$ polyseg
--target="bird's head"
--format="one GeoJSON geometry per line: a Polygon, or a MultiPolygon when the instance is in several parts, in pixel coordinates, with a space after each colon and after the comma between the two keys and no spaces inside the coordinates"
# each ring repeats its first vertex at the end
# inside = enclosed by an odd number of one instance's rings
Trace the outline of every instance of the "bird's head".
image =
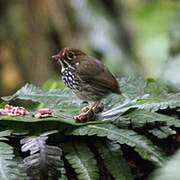
{"type": "Polygon", "coordinates": [[[52,58],[59,62],[61,64],[62,68],[71,67],[71,68],[76,67],[74,66],[85,58],[82,57],[87,56],[85,53],[78,49],[67,47],[65,48],[63,48],[57,55],[53,55],[52,58]]]}

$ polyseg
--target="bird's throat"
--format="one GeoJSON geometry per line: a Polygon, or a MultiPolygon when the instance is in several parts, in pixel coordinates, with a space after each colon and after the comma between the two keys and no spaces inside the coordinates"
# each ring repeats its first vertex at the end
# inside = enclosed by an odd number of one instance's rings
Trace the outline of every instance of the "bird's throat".
{"type": "Polygon", "coordinates": [[[69,68],[73,70],[75,69],[75,68],[71,66],[68,62],[63,60],[59,60],[59,61],[61,65],[61,71],[62,73],[65,69],[69,68]]]}
{"type": "Polygon", "coordinates": [[[63,60],[60,60],[59,58],[59,62],[61,65],[61,72],[62,72],[66,69],[64,68],[68,68],[68,64],[63,60]]]}

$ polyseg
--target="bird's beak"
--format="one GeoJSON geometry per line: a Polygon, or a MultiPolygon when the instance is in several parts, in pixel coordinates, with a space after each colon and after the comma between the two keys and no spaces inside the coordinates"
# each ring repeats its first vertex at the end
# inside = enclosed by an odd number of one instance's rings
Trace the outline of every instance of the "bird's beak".
{"type": "Polygon", "coordinates": [[[52,59],[59,60],[60,59],[60,55],[58,53],[57,55],[53,55],[52,58],[52,59]]]}

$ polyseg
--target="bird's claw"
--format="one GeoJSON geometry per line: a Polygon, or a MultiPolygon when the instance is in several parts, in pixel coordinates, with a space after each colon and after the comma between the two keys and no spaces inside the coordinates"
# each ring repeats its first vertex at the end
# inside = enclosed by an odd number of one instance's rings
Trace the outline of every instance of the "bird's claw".
{"type": "Polygon", "coordinates": [[[102,102],[95,108],[92,109],[96,112],[94,113],[99,113],[103,111],[104,107],[104,104],[102,102]]]}
{"type": "Polygon", "coordinates": [[[96,116],[96,114],[94,110],[88,107],[89,108],[86,107],[82,109],[82,113],[78,115],[74,116],[74,118],[75,122],[80,123],[82,123],[90,121],[94,121],[96,116]]]}
{"type": "Polygon", "coordinates": [[[88,112],[89,111],[91,107],[90,106],[86,106],[82,108],[81,112],[84,113],[88,112]]]}
{"type": "Polygon", "coordinates": [[[103,111],[104,106],[102,102],[101,104],[100,104],[95,108],[88,106],[84,107],[81,111],[81,114],[74,116],[74,118],[75,122],[80,123],[82,123],[90,121],[94,121],[96,117],[96,114],[103,111]]]}

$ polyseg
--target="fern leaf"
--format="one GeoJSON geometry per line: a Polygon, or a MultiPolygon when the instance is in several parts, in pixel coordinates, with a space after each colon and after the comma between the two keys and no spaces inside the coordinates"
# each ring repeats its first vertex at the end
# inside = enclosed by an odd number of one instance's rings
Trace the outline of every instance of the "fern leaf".
{"type": "MultiPolygon", "coordinates": [[[[17,163],[14,159],[15,155],[13,153],[13,148],[11,146],[4,142],[0,142],[0,179],[5,180],[14,180],[18,179],[20,180],[24,180],[26,179],[25,174],[21,173],[20,174],[19,168],[17,163]]],[[[9,136],[11,133],[10,129],[5,131],[1,131],[0,134],[0,140],[6,140],[8,139],[3,136],[9,136]]]]}
{"type": "Polygon", "coordinates": [[[67,152],[67,155],[65,156],[68,161],[72,166],[77,174],[77,178],[80,180],[99,180],[99,176],[98,172],[97,163],[92,152],[90,150],[85,143],[78,142],[74,142],[68,142],[63,144],[63,149],[66,155],[67,152]]]}
{"type": "Polygon", "coordinates": [[[171,109],[175,108],[180,107],[180,98],[179,94],[167,94],[167,96],[163,98],[155,98],[157,97],[151,98],[152,97],[146,98],[140,98],[137,103],[137,104],[134,105],[134,108],[142,109],[150,111],[158,111],[159,109],[163,110],[164,109],[171,108],[171,109]]]}
{"type": "Polygon", "coordinates": [[[122,94],[122,96],[112,95],[106,98],[105,101],[105,107],[107,107],[107,111],[102,113],[103,119],[108,120],[109,119],[116,114],[117,117],[127,111],[128,109],[133,108],[141,109],[149,111],[158,111],[159,109],[163,110],[169,108],[173,109],[179,107],[180,107],[180,95],[178,94],[173,94],[168,92],[168,88],[167,87],[163,82],[156,80],[157,81],[150,79],[146,80],[142,78],[132,77],[130,78],[124,78],[120,79],[119,83],[121,88],[122,94]]]}
{"type": "MultiPolygon", "coordinates": [[[[121,104],[116,107],[106,111],[102,113],[99,117],[100,120],[105,121],[112,121],[116,120],[130,109],[138,109],[147,111],[152,112],[158,111],[160,109],[175,108],[180,107],[180,96],[176,94],[172,95],[170,95],[164,99],[162,98],[149,98],[144,95],[145,96],[140,98],[138,97],[134,98],[136,99],[126,101],[122,104],[121,104]]],[[[177,126],[179,126],[178,124],[177,122],[177,126]]]]}
{"type": "Polygon", "coordinates": [[[170,135],[176,134],[176,131],[171,129],[170,126],[173,126],[178,127],[179,124],[180,126],[179,120],[173,117],[172,117],[154,112],[149,112],[147,111],[134,109],[125,113],[125,114],[114,121],[112,121],[112,123],[119,127],[128,127],[131,125],[132,128],[142,128],[145,126],[149,127],[150,129],[147,128],[148,132],[161,139],[166,138],[170,135]]]}
{"type": "MultiPolygon", "coordinates": [[[[105,106],[107,111],[111,108],[118,107],[112,110],[114,111],[115,109],[118,114],[117,109],[122,111],[131,108],[135,108],[142,109],[150,111],[156,111],[160,109],[173,108],[180,107],[180,96],[177,94],[172,94],[168,93],[168,89],[166,85],[160,81],[156,81],[151,79],[146,80],[142,78],[132,77],[134,78],[122,78],[119,82],[122,92],[122,96],[112,95],[105,99],[105,106]],[[125,102],[129,101],[129,104],[125,103],[125,102]],[[124,104],[124,106],[121,105],[124,104]]],[[[70,114],[78,112],[78,105],[80,101],[72,94],[71,90],[67,89],[57,89],[49,90],[42,89],[31,84],[27,84],[19,90],[14,94],[12,96],[2,97],[2,99],[8,101],[19,98],[19,99],[35,101],[35,102],[44,103],[55,104],[53,108],[57,109],[62,108],[67,110],[70,114]]]]}
{"type": "Polygon", "coordinates": [[[18,171],[14,169],[11,166],[15,167],[17,164],[12,160],[14,156],[13,153],[12,147],[7,144],[3,142],[0,142],[0,179],[7,180],[11,179],[15,179],[16,178],[15,175],[17,172],[18,171]]]}
{"type": "Polygon", "coordinates": [[[84,126],[71,130],[67,131],[66,134],[69,135],[73,134],[74,135],[82,135],[80,136],[86,135],[90,136],[92,135],[96,135],[100,137],[106,137],[111,140],[117,142],[119,142],[121,144],[127,144],[127,145],[135,148],[135,149],[142,157],[143,158],[148,160],[151,161],[157,165],[162,166],[164,163],[166,159],[165,155],[161,151],[158,147],[152,144],[150,140],[148,140],[145,136],[139,135],[135,132],[131,130],[121,129],[117,128],[115,125],[109,124],[99,124],[97,125],[90,125],[84,126]]]}
{"type": "Polygon", "coordinates": [[[98,149],[98,151],[100,154],[107,168],[115,179],[127,180],[131,180],[133,179],[131,174],[130,169],[128,165],[123,156],[123,154],[121,150],[120,149],[119,145],[113,143],[101,141],[99,141],[95,143],[95,145],[98,149]]]}
{"type": "Polygon", "coordinates": [[[121,89],[122,93],[127,97],[130,99],[134,99],[134,98],[142,96],[145,94],[149,94],[151,98],[152,97],[163,97],[167,95],[168,93],[168,89],[166,84],[160,80],[156,80],[150,79],[145,80],[144,78],[140,77],[124,77],[126,78],[122,78],[119,82],[121,89]]]}
{"type": "Polygon", "coordinates": [[[6,130],[4,131],[0,131],[0,140],[8,140],[8,139],[4,137],[6,136],[10,136],[11,132],[10,130],[6,130]]]}
{"type": "Polygon", "coordinates": [[[154,134],[152,135],[156,136],[161,139],[166,138],[170,135],[176,134],[176,131],[172,130],[169,126],[177,126],[177,123],[179,120],[173,117],[172,117],[154,112],[150,112],[142,110],[134,110],[126,113],[123,117],[127,118],[131,120],[131,124],[133,128],[142,127],[145,125],[158,123],[162,123],[159,126],[159,128],[157,124],[155,128],[148,130],[148,132],[154,134]]]}
{"type": "Polygon", "coordinates": [[[56,89],[48,91],[48,90],[43,89],[39,87],[37,87],[31,84],[27,84],[20,89],[14,94],[11,96],[2,97],[3,100],[8,101],[17,99],[28,100],[29,100],[42,103],[55,103],[61,100],[60,103],[63,101],[63,103],[73,102],[72,101],[72,97],[76,97],[72,94],[71,90],[67,89],[56,89]]]}
{"type": "Polygon", "coordinates": [[[45,135],[40,135],[42,136],[32,137],[28,137],[24,139],[21,140],[21,144],[23,144],[22,148],[22,152],[30,151],[30,156],[26,157],[24,160],[25,165],[28,167],[28,174],[31,178],[35,178],[36,179],[38,177],[42,178],[45,177],[52,177],[57,178],[57,177],[62,175],[63,169],[63,163],[61,159],[62,152],[60,148],[55,146],[50,146],[46,144],[46,140],[49,138],[45,135]]]}
{"type": "Polygon", "coordinates": [[[147,124],[158,123],[158,122],[163,124],[163,123],[168,126],[172,126],[175,125],[178,120],[176,118],[169,116],[161,114],[154,112],[150,112],[143,110],[134,110],[130,111],[123,115],[124,119],[125,118],[131,119],[131,123],[133,127],[138,127],[136,126],[140,127],[145,125],[143,124],[147,124]]]}
{"type": "Polygon", "coordinates": [[[172,130],[169,126],[161,126],[161,127],[150,129],[152,130],[148,130],[149,133],[153,133],[152,134],[160,139],[163,139],[168,137],[168,136],[176,134],[176,131],[172,130]]]}

